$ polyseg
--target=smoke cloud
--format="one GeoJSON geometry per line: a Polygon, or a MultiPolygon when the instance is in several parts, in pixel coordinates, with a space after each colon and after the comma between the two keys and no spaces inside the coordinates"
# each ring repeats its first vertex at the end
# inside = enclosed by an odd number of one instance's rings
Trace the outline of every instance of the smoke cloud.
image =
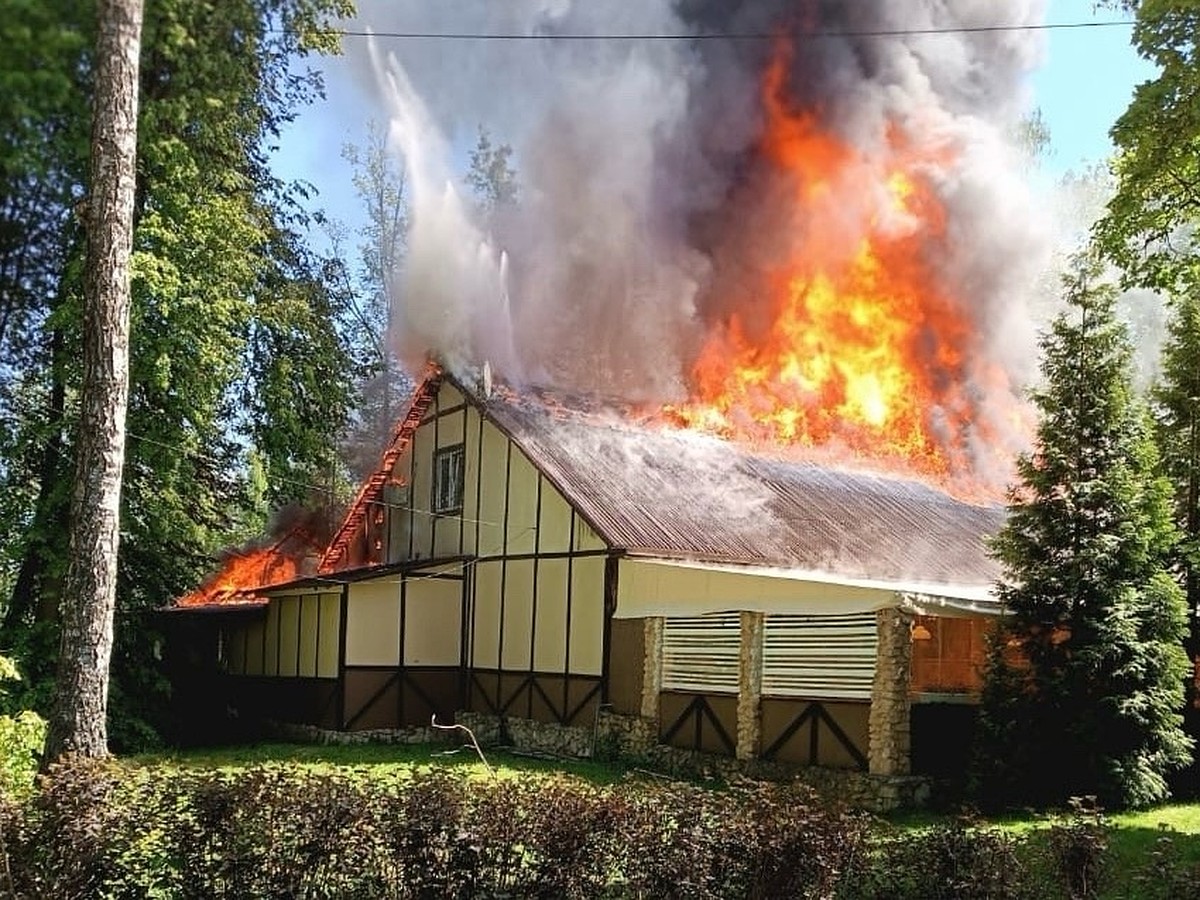
{"type": "MultiPolygon", "coordinates": [[[[397,293],[406,346],[432,349],[459,363],[489,362],[506,379],[662,401],[687,396],[692,363],[706,336],[735,312],[753,327],[770,317],[758,290],[798,231],[854,234],[878,206],[869,195],[875,167],[900,135],[914,159],[939,161],[918,170],[945,209],[945,230],[921,250],[972,327],[963,355],[973,362],[952,374],[969,382],[984,368],[998,365],[1017,386],[1034,375],[1034,328],[1029,311],[1049,245],[1030,201],[1014,141],[1028,106],[1023,80],[1040,59],[1040,37],[1025,31],[971,31],[982,26],[1032,24],[1043,20],[1043,0],[914,0],[900,4],[883,0],[646,0],[636,3],[589,0],[465,0],[435,5],[412,0],[361,0],[358,24],[373,30],[561,35],[611,34],[776,35],[789,41],[786,88],[789,104],[817,115],[822,126],[861,154],[847,176],[865,181],[839,186],[837,211],[818,221],[799,221],[754,148],[762,129],[761,79],[779,43],[773,39],[477,41],[453,46],[430,40],[380,42],[353,61],[391,119],[393,145],[406,161],[413,208],[405,272],[397,293]],[[521,195],[517,208],[489,218],[476,210],[459,176],[477,124],[514,147],[521,195]]],[[[984,395],[994,384],[964,384],[964,394],[979,404],[973,419],[989,425],[984,395]]]]}

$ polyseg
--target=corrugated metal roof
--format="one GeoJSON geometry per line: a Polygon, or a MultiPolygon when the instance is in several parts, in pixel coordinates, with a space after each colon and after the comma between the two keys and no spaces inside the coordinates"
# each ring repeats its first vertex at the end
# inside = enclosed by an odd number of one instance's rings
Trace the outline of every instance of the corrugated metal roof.
{"type": "Polygon", "coordinates": [[[637,420],[624,412],[611,412],[536,392],[500,392],[482,404],[613,548],[657,555],[807,569],[841,577],[936,584],[985,585],[994,581],[1000,570],[986,552],[986,541],[1003,524],[1004,507],[963,502],[920,482],[773,458],[717,438],[637,420]]]}

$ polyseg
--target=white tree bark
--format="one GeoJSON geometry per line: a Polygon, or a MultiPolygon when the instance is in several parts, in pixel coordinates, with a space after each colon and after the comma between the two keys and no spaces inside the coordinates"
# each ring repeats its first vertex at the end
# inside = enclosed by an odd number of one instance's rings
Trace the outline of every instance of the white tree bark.
{"type": "Polygon", "coordinates": [[[106,715],[115,600],[121,483],[125,446],[125,424],[128,399],[130,274],[136,159],[139,60],[143,9],[142,0],[97,0],[98,32],[96,48],[87,223],[82,401],[70,526],[70,561],[60,608],[61,636],[55,706],[50,723],[45,758],[49,762],[67,753],[99,758],[107,754],[106,715]]]}

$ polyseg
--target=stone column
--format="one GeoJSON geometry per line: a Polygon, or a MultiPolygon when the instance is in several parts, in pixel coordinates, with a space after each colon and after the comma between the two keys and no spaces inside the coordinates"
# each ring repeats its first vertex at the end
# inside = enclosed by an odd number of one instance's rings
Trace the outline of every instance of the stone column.
{"type": "Polygon", "coordinates": [[[911,654],[911,617],[897,608],[889,608],[876,613],[878,642],[869,721],[869,773],[877,775],[906,775],[910,773],[910,712],[909,689],[911,654]]]}
{"type": "Polygon", "coordinates": [[[739,686],[737,712],[737,733],[736,756],[739,760],[749,760],[758,756],[761,740],[761,708],[764,613],[741,611],[740,619],[739,686]]]}
{"type": "Polygon", "coordinates": [[[644,620],[644,653],[641,710],[641,715],[649,720],[659,718],[660,696],[662,688],[662,652],[664,625],[664,617],[649,617],[644,620]]]}

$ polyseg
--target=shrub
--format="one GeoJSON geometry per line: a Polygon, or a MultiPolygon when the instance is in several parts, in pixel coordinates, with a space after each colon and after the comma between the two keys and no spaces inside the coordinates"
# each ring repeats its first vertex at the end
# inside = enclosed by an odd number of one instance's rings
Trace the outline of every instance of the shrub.
{"type": "Polygon", "coordinates": [[[987,900],[1040,896],[1031,890],[1029,874],[1022,860],[1018,844],[1013,838],[998,829],[981,825],[965,814],[949,822],[931,827],[918,833],[890,830],[879,837],[871,867],[862,880],[861,896],[878,900],[987,900]]]}
{"type": "Polygon", "coordinates": [[[531,795],[527,812],[527,866],[535,895],[540,897],[585,898],[599,895],[623,866],[627,835],[633,822],[633,807],[625,792],[603,789],[562,777],[547,778],[531,795]]]}
{"type": "Polygon", "coordinates": [[[1049,847],[1062,885],[1070,900],[1091,900],[1099,895],[1108,866],[1108,852],[1110,840],[1110,828],[1094,797],[1070,799],[1070,814],[1053,823],[1049,830],[1049,847]]]}
{"type": "Polygon", "coordinates": [[[116,863],[112,843],[116,835],[124,830],[122,821],[133,812],[113,799],[120,783],[116,768],[104,762],[68,759],[51,768],[48,778],[41,779],[39,789],[26,806],[23,820],[7,842],[13,878],[18,895],[76,897],[100,895],[103,887],[116,880],[116,863]]]}
{"type": "Polygon", "coordinates": [[[706,898],[716,896],[710,883],[713,869],[712,837],[721,827],[713,821],[714,805],[693,786],[672,783],[641,786],[635,790],[626,789],[631,805],[624,832],[625,850],[621,865],[621,881],[635,897],[689,898],[706,898]]]}
{"type": "MultiPolygon", "coordinates": [[[[9,714],[0,712],[0,796],[6,795],[23,796],[32,790],[38,760],[44,744],[46,728],[46,721],[31,710],[19,710],[9,714]]],[[[21,676],[16,667],[7,657],[0,656],[0,701],[8,699],[3,683],[20,681],[21,676]]]]}
{"type": "Polygon", "coordinates": [[[721,893],[755,898],[788,897],[827,897],[835,895],[839,886],[857,878],[865,861],[870,819],[866,816],[821,800],[810,787],[798,784],[784,786],[752,783],[736,786],[726,795],[728,808],[719,819],[715,839],[716,868],[726,876],[720,880],[721,893]]]}
{"type": "Polygon", "coordinates": [[[465,778],[455,771],[428,770],[417,774],[408,784],[382,794],[379,799],[383,851],[393,880],[400,888],[398,896],[405,898],[433,898],[458,896],[463,888],[459,873],[464,852],[460,846],[461,825],[467,813],[465,778]]]}
{"type": "Polygon", "coordinates": [[[1183,861],[1177,841],[1183,836],[1160,824],[1159,834],[1145,862],[1132,877],[1133,896],[1141,900],[1200,900],[1200,864],[1183,861]]]}
{"type": "MultiPolygon", "coordinates": [[[[527,898],[836,898],[887,900],[954,898],[1095,897],[1106,882],[1109,826],[1094,807],[1079,804],[1071,815],[1021,841],[965,817],[920,831],[894,829],[820,799],[804,786],[740,783],[719,791],[669,781],[596,787],[563,775],[479,782],[454,769],[429,769],[381,779],[359,770],[322,771],[266,764],[235,771],[152,768],[70,760],[52,769],[23,802],[0,799],[0,827],[11,857],[12,884],[0,873],[0,893],[23,897],[200,898],[258,897],[527,898]]],[[[1196,896],[1194,873],[1165,834],[1156,849],[1157,872],[1139,882],[1146,897],[1196,896]]]]}
{"type": "Polygon", "coordinates": [[[381,861],[378,821],[366,785],[356,782],[351,775],[288,769],[267,764],[238,772],[197,772],[188,774],[177,786],[173,813],[166,816],[172,844],[179,848],[181,865],[190,875],[180,897],[336,897],[372,895],[387,884],[386,868],[381,861]]]}

